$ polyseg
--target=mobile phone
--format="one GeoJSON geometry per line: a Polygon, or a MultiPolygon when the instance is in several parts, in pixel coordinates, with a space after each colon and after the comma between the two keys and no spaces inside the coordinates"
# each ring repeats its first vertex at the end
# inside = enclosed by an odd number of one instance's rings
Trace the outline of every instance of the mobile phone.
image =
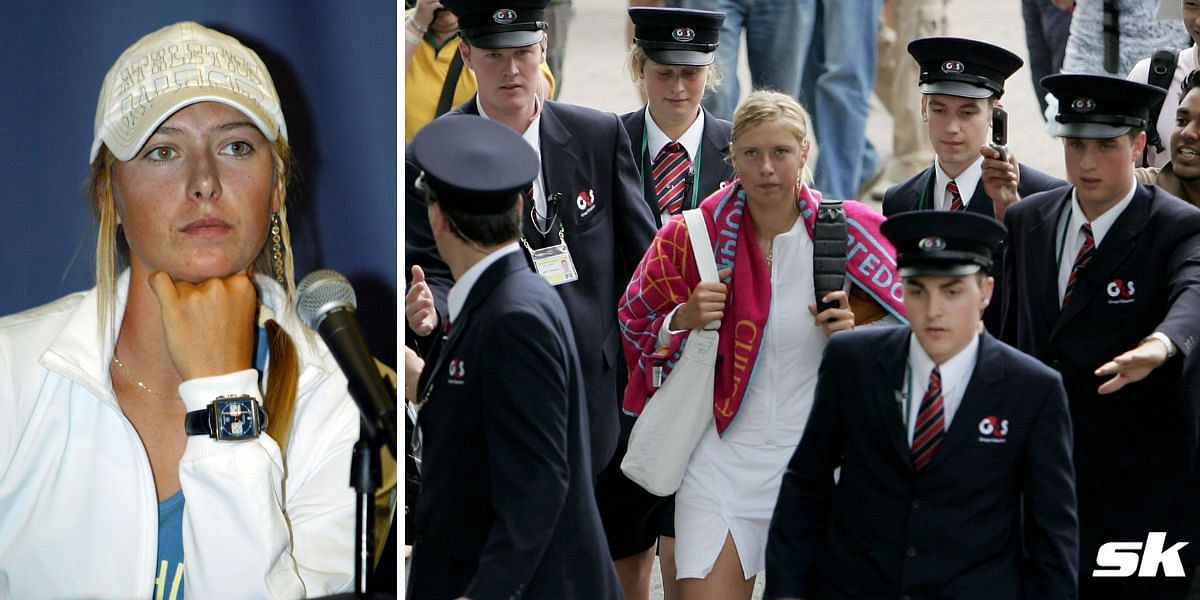
{"type": "Polygon", "coordinates": [[[1001,153],[1000,160],[1007,160],[1008,153],[1006,148],[1007,140],[1007,133],[1008,113],[1002,108],[994,106],[992,120],[992,133],[990,146],[1001,153]]]}

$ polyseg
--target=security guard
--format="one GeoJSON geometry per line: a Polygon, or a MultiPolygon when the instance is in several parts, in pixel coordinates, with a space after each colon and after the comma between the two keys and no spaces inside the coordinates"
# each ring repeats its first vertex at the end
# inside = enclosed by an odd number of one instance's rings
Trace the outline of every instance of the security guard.
{"type": "MultiPolygon", "coordinates": [[[[520,135],[539,155],[541,167],[526,191],[519,239],[528,265],[551,283],[568,310],[580,355],[588,404],[594,473],[604,468],[614,454],[619,434],[619,394],[625,373],[616,318],[616,303],[655,233],[654,218],[643,198],[629,138],[616,115],[539,98],[535,90],[545,53],[547,24],[544,13],[548,0],[473,0],[453,3],[465,42],[459,47],[466,65],[475,72],[479,90],[475,97],[451,113],[476,114],[505,125],[520,135]]],[[[406,264],[416,267],[409,294],[418,308],[405,314],[410,330],[427,340],[445,320],[450,274],[434,243],[421,195],[415,187],[416,168],[406,170],[406,264]]]]}
{"type": "Polygon", "coordinates": [[[1057,136],[1062,137],[1070,187],[1032,195],[1008,209],[1004,339],[1060,371],[1068,394],[1075,431],[1075,458],[1080,521],[1080,597],[1183,598],[1198,557],[1194,541],[1200,497],[1195,470],[1200,379],[1196,375],[1195,346],[1200,337],[1200,210],[1158,188],[1135,183],[1133,166],[1144,148],[1150,106],[1164,96],[1162,89],[1121,79],[1084,75],[1058,75],[1044,78],[1041,85],[1058,99],[1057,136]],[[1146,550],[1138,573],[1124,572],[1120,554],[1100,548],[1111,541],[1146,550]]]}
{"type": "MultiPolygon", "coordinates": [[[[1001,160],[998,152],[987,146],[994,106],[1003,94],[1006,79],[1024,64],[1018,56],[1001,47],[975,40],[950,37],[930,37],[915,40],[908,45],[908,52],[920,66],[921,111],[935,155],[934,164],[908,180],[889,189],[884,195],[883,213],[888,216],[911,210],[947,210],[975,212],[1002,220],[1005,208],[1021,196],[1066,185],[1063,181],[1028,166],[1001,160]],[[997,173],[989,180],[984,173],[991,167],[997,173]]],[[[995,335],[999,333],[1000,303],[994,301],[984,318],[987,329],[995,335]]],[[[999,247],[993,261],[998,265],[1003,263],[1003,249],[999,247]]],[[[996,272],[996,290],[1004,290],[1001,274],[996,272]]]]}
{"type": "Polygon", "coordinates": [[[595,507],[582,372],[566,308],[547,282],[529,269],[517,243],[523,209],[522,193],[538,173],[537,154],[510,129],[478,116],[453,115],[435,120],[418,134],[411,148],[436,245],[455,281],[448,295],[447,332],[419,378],[423,487],[415,511],[416,534],[408,590],[409,599],[491,598],[610,599],[622,597],[595,507]]]}
{"type": "Polygon", "coordinates": [[[1004,227],[991,218],[966,212],[918,211],[889,218],[882,230],[896,247],[910,327],[861,329],[831,337],[822,361],[812,416],[785,474],[768,537],[766,589],[767,598],[1013,598],[1066,599],[1076,597],[1077,528],[1070,427],[1065,391],[1057,373],[981,330],[981,314],[991,295],[992,250],[1004,235],[1004,227]]]}
{"type": "MultiPolygon", "coordinates": [[[[645,199],[659,227],[683,210],[689,210],[736,178],[728,157],[732,123],[714,116],[700,102],[717,77],[713,65],[724,13],[670,8],[635,7],[627,10],[635,30],[629,65],[632,79],[644,90],[648,105],[620,117],[634,149],[645,199]]],[[[665,589],[673,587],[674,510],[673,497],[663,498],[650,494],[626,478],[619,468],[635,417],[621,413],[621,435],[615,455],[597,480],[597,499],[610,549],[628,598],[648,597],[657,540],[664,536],[658,548],[665,589]]]]}
{"type": "Polygon", "coordinates": [[[719,12],[685,9],[640,7],[627,10],[634,27],[634,46],[629,54],[631,76],[646,94],[647,106],[620,116],[634,147],[646,199],[660,226],[673,214],[698,206],[699,202],[733,180],[735,176],[728,154],[732,123],[713,115],[699,103],[719,78],[713,67],[725,14],[719,12]]]}

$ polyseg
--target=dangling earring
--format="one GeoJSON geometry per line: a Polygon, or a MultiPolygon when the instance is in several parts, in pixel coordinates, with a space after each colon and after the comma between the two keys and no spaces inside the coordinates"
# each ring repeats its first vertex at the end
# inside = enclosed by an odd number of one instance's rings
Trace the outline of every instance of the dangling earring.
{"type": "Polygon", "coordinates": [[[275,280],[281,285],[286,287],[286,280],[283,262],[283,255],[284,249],[282,241],[282,225],[280,216],[278,212],[274,212],[271,216],[270,228],[271,246],[271,263],[273,268],[275,280]]]}

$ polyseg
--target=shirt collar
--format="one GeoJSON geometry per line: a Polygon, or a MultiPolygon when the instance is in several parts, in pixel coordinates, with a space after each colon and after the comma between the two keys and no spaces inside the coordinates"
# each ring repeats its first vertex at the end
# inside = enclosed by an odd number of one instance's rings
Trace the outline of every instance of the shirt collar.
{"type": "Polygon", "coordinates": [[[653,161],[663,147],[671,141],[678,141],[685,149],[690,159],[695,160],[702,138],[704,126],[704,111],[698,108],[698,116],[684,133],[676,140],[672,140],[662,130],[653,119],[648,104],[644,110],[645,114],[647,150],[649,159],[653,161]]]}
{"type": "Polygon", "coordinates": [[[981,180],[983,156],[980,157],[955,178],[950,178],[943,169],[936,154],[934,161],[936,177],[934,192],[935,206],[943,210],[949,210],[949,202],[946,198],[946,186],[953,179],[958,186],[964,207],[968,206],[981,180]]]}
{"type": "Polygon", "coordinates": [[[511,253],[519,251],[518,244],[514,241],[499,248],[486,256],[473,265],[460,277],[456,281],[449,292],[447,301],[450,322],[455,321],[460,313],[471,290],[479,278],[486,269],[501,258],[511,253]]]}
{"type": "MultiPolygon", "coordinates": [[[[965,384],[974,368],[979,342],[979,336],[975,335],[967,346],[945,362],[938,366],[944,389],[956,386],[961,383],[965,384]]],[[[936,364],[920,344],[915,334],[910,334],[909,366],[914,374],[918,373],[927,378],[936,364]]]]}
{"type": "MultiPolygon", "coordinates": [[[[1136,191],[1137,183],[1135,179],[1129,190],[1122,200],[1095,219],[1091,223],[1094,245],[1098,248],[1105,236],[1117,219],[1130,204],[1136,191]]],[[[1080,207],[1076,195],[1076,189],[1072,187],[1072,207],[1071,222],[1068,232],[1077,232],[1087,220],[1080,207]]]]}
{"type": "MultiPolygon", "coordinates": [[[[540,121],[542,110],[542,102],[539,96],[534,95],[535,105],[535,113],[528,126],[523,133],[521,131],[521,137],[536,151],[538,151],[540,157],[540,121]]],[[[490,120],[494,120],[486,111],[477,94],[476,97],[476,103],[480,116],[490,120]]]]}

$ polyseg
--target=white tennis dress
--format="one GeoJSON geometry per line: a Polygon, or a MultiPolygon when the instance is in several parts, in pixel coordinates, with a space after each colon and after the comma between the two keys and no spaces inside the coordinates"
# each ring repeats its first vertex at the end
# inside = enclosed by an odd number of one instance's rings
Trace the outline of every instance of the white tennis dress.
{"type": "Polygon", "coordinates": [[[827,338],[806,307],[816,302],[812,274],[813,244],[800,218],[789,232],[776,236],[773,245],[772,299],[761,347],[740,409],[723,437],[718,437],[714,422],[695,449],[676,497],[675,529],[677,578],[704,578],[711,570],[729,532],[732,536],[747,579],[765,568],[765,552],[768,530],[784,471],[800,439],[812,407],[819,364],[827,338]]]}

